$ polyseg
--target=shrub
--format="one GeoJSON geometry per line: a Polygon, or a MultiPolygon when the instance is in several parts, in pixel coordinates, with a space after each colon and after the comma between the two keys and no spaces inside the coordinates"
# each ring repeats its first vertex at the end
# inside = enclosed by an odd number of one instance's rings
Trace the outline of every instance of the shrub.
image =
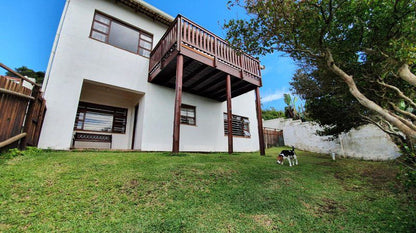
{"type": "Polygon", "coordinates": [[[0,155],[2,157],[8,159],[13,158],[19,156],[33,156],[37,155],[42,152],[42,149],[41,149],[34,147],[27,147],[26,150],[24,150],[22,151],[17,148],[10,149],[5,153],[0,155]]]}

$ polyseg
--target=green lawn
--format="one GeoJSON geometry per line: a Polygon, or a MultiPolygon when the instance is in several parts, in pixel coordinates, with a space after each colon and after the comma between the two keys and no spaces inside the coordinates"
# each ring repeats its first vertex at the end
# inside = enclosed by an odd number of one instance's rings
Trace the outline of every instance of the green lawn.
{"type": "Polygon", "coordinates": [[[179,156],[171,156],[167,153],[111,152],[43,152],[39,155],[23,156],[8,160],[0,159],[0,232],[221,232],[410,232],[416,228],[416,206],[397,183],[396,174],[399,168],[394,162],[371,162],[348,159],[330,160],[330,156],[299,151],[299,166],[275,165],[275,155],[283,148],[275,148],[267,151],[268,156],[262,157],[255,153],[217,154],[183,154],[179,156]]]}

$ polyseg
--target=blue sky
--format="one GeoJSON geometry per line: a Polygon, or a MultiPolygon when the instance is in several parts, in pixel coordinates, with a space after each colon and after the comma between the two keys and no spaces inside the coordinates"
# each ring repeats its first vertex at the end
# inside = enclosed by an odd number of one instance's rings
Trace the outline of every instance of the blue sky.
{"type": "MultiPolygon", "coordinates": [[[[46,71],[49,57],[62,11],[66,0],[3,0],[0,4],[0,12],[2,12],[2,18],[0,21],[0,46],[1,50],[0,55],[0,62],[12,68],[16,68],[24,65],[36,71],[46,71]]],[[[194,21],[221,37],[225,37],[225,33],[222,26],[227,19],[236,18],[245,18],[245,12],[241,9],[232,8],[231,11],[227,9],[227,5],[228,0],[211,0],[207,1],[189,0],[147,0],[145,1],[173,16],[181,14],[194,21]]],[[[296,65],[291,58],[282,54],[277,53],[264,56],[259,58],[261,62],[266,68],[262,73],[263,86],[261,90],[262,103],[264,108],[273,107],[277,109],[283,109],[285,105],[282,98],[284,93],[290,93],[290,87],[289,83],[296,69],[296,65]]]]}

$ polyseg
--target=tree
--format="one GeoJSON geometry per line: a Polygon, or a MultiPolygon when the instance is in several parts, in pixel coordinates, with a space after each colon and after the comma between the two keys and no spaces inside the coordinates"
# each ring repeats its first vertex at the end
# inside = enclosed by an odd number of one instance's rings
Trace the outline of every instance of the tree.
{"type": "Polygon", "coordinates": [[[262,111],[262,117],[264,120],[268,120],[273,119],[285,117],[285,116],[284,112],[276,110],[274,107],[271,107],[271,108],[263,110],[262,111]]]}
{"type": "Polygon", "coordinates": [[[416,116],[412,109],[415,109],[416,87],[416,38],[415,34],[416,26],[416,4],[414,0],[398,0],[394,1],[374,0],[349,1],[345,0],[266,0],[262,1],[252,0],[241,1],[237,0],[229,5],[237,4],[245,8],[249,15],[249,19],[234,19],[227,22],[224,26],[227,30],[227,39],[237,48],[248,51],[253,55],[258,54],[262,55],[276,51],[282,51],[287,53],[298,62],[304,69],[305,78],[318,83],[323,79],[340,89],[335,93],[328,92],[325,98],[317,99],[329,105],[336,104],[340,105],[340,97],[349,96],[347,108],[351,108],[354,112],[354,122],[360,122],[365,121],[373,123],[389,134],[401,140],[401,145],[411,145],[407,147],[413,151],[416,140],[416,116]]]}
{"type": "MultiPolygon", "coordinates": [[[[45,72],[41,71],[35,71],[25,66],[22,66],[18,68],[15,68],[15,71],[19,73],[24,76],[31,77],[29,78],[34,78],[36,81],[36,83],[41,84],[43,83],[44,75],[45,77],[45,72]]],[[[8,71],[6,73],[7,76],[15,77],[16,76],[12,73],[8,71]]]]}
{"type": "Polygon", "coordinates": [[[349,93],[348,87],[342,85],[342,81],[333,78],[332,74],[323,72],[323,70],[316,70],[311,73],[307,73],[304,69],[299,69],[294,75],[291,83],[292,91],[306,101],[306,108],[307,116],[323,126],[323,131],[319,131],[318,133],[324,135],[331,135],[336,136],[343,132],[348,132],[351,128],[355,128],[368,123],[361,119],[360,113],[366,109],[349,93]]]}
{"type": "Polygon", "coordinates": [[[287,106],[285,108],[285,115],[287,118],[291,118],[296,119],[296,120],[301,118],[300,115],[301,109],[300,111],[300,106],[298,106],[299,113],[296,109],[297,96],[296,98],[294,95],[293,99],[290,94],[285,93],[284,96],[284,102],[285,102],[287,106]]]}

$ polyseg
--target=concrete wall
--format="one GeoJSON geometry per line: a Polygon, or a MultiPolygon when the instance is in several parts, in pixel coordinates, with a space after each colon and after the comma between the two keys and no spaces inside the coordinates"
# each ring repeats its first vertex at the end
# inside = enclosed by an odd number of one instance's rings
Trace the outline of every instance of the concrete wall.
{"type": "MultiPolygon", "coordinates": [[[[122,106],[129,108],[128,127],[125,135],[118,135],[115,140],[114,148],[123,149],[130,149],[131,145],[133,126],[134,106],[131,102],[139,103],[135,142],[135,149],[155,151],[171,151],[172,145],[174,98],[174,90],[153,84],[147,82],[149,59],[89,38],[94,12],[98,10],[120,20],[135,26],[153,34],[153,47],[157,44],[167,27],[110,0],[70,0],[61,21],[61,28],[55,41],[56,48],[52,52],[51,57],[43,87],[47,104],[47,110],[39,143],[40,148],[69,149],[72,142],[73,128],[79,100],[89,100],[97,103],[104,104],[112,102],[104,98],[89,98],[87,92],[81,94],[82,87],[85,81],[92,82],[119,88],[128,92],[142,93],[140,97],[135,97],[127,106],[117,101],[116,106],[122,106]]],[[[223,123],[223,114],[226,110],[225,102],[221,103],[202,97],[184,92],[183,97],[183,103],[196,106],[196,126],[181,125],[180,150],[188,151],[227,151],[227,138],[224,134],[223,123]]],[[[233,113],[250,118],[251,138],[234,138],[234,151],[255,151],[259,149],[258,141],[254,91],[232,99],[233,113]]]]}
{"type": "Polygon", "coordinates": [[[398,147],[392,142],[389,136],[374,125],[367,125],[363,126],[358,129],[353,129],[347,133],[341,135],[334,140],[327,136],[320,136],[316,134],[316,130],[323,130],[317,123],[308,122],[294,121],[290,119],[275,119],[265,121],[263,126],[283,130],[285,145],[290,146],[295,146],[297,149],[320,153],[334,153],[340,156],[344,156],[372,160],[385,160],[397,158],[400,154],[398,147]]]}

